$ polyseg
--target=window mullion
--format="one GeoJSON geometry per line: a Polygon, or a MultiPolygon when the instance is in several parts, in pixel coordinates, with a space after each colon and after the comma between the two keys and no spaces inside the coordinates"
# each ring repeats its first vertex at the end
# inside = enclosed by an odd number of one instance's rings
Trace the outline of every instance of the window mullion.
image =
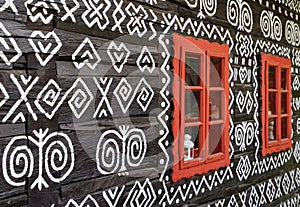
{"type": "Polygon", "coordinates": [[[203,77],[205,77],[205,82],[204,80],[205,86],[204,95],[205,105],[205,109],[204,118],[205,122],[204,134],[203,132],[204,137],[202,138],[204,146],[204,157],[205,163],[208,158],[209,154],[209,142],[208,138],[209,126],[209,93],[210,83],[209,85],[210,79],[209,81],[210,73],[210,60],[208,52],[206,50],[205,55],[205,61],[203,61],[204,66],[203,77]]]}
{"type": "Polygon", "coordinates": [[[281,90],[281,83],[280,79],[281,74],[280,73],[281,71],[279,65],[277,65],[276,70],[276,90],[277,88],[276,97],[276,111],[277,117],[276,122],[276,128],[279,130],[276,130],[276,139],[277,141],[281,141],[281,90]]]}

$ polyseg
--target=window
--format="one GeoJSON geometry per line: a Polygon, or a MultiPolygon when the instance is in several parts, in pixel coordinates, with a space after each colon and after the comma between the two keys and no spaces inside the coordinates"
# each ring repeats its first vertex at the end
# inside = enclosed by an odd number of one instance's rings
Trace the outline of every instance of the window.
{"type": "Polygon", "coordinates": [[[291,123],[291,75],[290,71],[291,65],[291,61],[288,59],[276,56],[274,56],[262,53],[261,57],[262,65],[262,92],[262,116],[262,155],[265,156],[272,153],[287,149],[292,147],[291,132],[292,128],[291,123]]]}
{"type": "Polygon", "coordinates": [[[228,75],[229,71],[228,67],[229,47],[226,45],[221,45],[217,43],[211,43],[205,40],[197,40],[190,37],[186,38],[176,34],[174,36],[174,51],[175,55],[173,60],[174,70],[174,82],[173,86],[174,100],[174,118],[173,122],[174,146],[173,150],[174,160],[172,179],[175,182],[183,178],[189,178],[196,174],[202,174],[206,173],[210,170],[216,170],[221,167],[230,165],[229,152],[229,121],[228,100],[229,96],[228,75]]]}

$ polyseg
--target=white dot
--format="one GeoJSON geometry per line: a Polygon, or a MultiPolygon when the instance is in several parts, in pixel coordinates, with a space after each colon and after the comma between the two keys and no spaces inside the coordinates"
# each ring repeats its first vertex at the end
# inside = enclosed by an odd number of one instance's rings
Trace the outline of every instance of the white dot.
{"type": "Polygon", "coordinates": [[[171,187],[170,190],[171,193],[175,192],[174,191],[174,187],[171,187]]]}
{"type": "Polygon", "coordinates": [[[169,120],[169,116],[167,114],[165,117],[166,122],[167,121],[169,120]]]}
{"type": "Polygon", "coordinates": [[[160,188],[158,191],[159,196],[160,195],[162,194],[162,190],[160,188]]]}
{"type": "Polygon", "coordinates": [[[166,39],[166,44],[169,44],[170,43],[169,39],[166,39]]]}
{"type": "Polygon", "coordinates": [[[166,57],[166,53],[165,52],[161,52],[163,53],[161,54],[164,59],[166,57]]]}
{"type": "Polygon", "coordinates": [[[162,78],[162,83],[166,83],[166,78],[162,78]]]}
{"type": "Polygon", "coordinates": [[[165,146],[169,146],[169,141],[167,139],[165,142],[165,146]]]}
{"type": "Polygon", "coordinates": [[[181,201],[177,198],[176,201],[177,204],[181,201]]]}
{"type": "Polygon", "coordinates": [[[164,130],[161,130],[159,131],[161,136],[162,135],[164,134],[164,130]]]}
{"type": "Polygon", "coordinates": [[[186,189],[186,184],[184,184],[183,187],[183,189],[186,189]]]}
{"type": "Polygon", "coordinates": [[[165,179],[167,181],[169,181],[169,176],[166,176],[165,179]]]}
{"type": "Polygon", "coordinates": [[[170,92],[168,91],[166,91],[166,95],[169,96],[170,92]]]}
{"type": "Polygon", "coordinates": [[[160,162],[161,165],[165,164],[164,163],[164,159],[161,159],[160,162]]]}
{"type": "Polygon", "coordinates": [[[163,101],[161,104],[161,108],[162,106],[164,108],[166,105],[165,101],[164,103],[163,101]]]}
{"type": "Polygon", "coordinates": [[[205,189],[203,187],[201,191],[203,194],[205,191],[205,189]]]}
{"type": "Polygon", "coordinates": [[[166,203],[162,203],[162,206],[165,207],[166,207],[166,203]]]}
{"type": "Polygon", "coordinates": [[[166,68],[168,70],[170,70],[170,65],[167,65],[166,68]]]}

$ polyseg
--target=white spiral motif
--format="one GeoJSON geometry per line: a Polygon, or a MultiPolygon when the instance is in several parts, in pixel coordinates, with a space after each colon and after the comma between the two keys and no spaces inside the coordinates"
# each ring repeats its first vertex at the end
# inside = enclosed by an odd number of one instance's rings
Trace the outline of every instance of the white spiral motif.
{"type": "Polygon", "coordinates": [[[273,24],[274,38],[278,41],[280,41],[282,37],[282,24],[280,19],[277,15],[276,17],[275,15],[273,24]]]}
{"type": "Polygon", "coordinates": [[[252,144],[254,136],[254,130],[255,132],[254,128],[253,123],[249,123],[247,124],[246,133],[246,143],[249,147],[250,144],[252,144]]]}
{"type": "Polygon", "coordinates": [[[70,139],[66,134],[56,132],[51,134],[46,138],[44,142],[44,147],[50,139],[50,141],[51,141],[49,145],[46,149],[45,156],[45,169],[49,178],[54,182],[58,183],[66,179],[67,177],[72,171],[74,167],[75,158],[74,157],[74,151],[72,143],[70,139]],[[55,177],[52,172],[54,171],[56,172],[60,172],[60,177],[55,177]]]}
{"type": "Polygon", "coordinates": [[[106,175],[107,174],[114,173],[118,171],[120,167],[120,152],[119,145],[115,139],[111,138],[106,138],[107,135],[111,135],[111,134],[115,135],[120,138],[121,138],[119,134],[115,131],[113,130],[109,130],[102,134],[102,135],[98,143],[97,148],[96,156],[97,164],[98,171],[102,174],[106,175]]]}
{"type": "Polygon", "coordinates": [[[191,0],[185,0],[186,4],[191,8],[196,8],[198,4],[198,0],[193,0],[195,1],[191,0]]]}
{"type": "Polygon", "coordinates": [[[6,147],[3,154],[2,166],[4,178],[5,178],[6,182],[13,186],[24,186],[26,182],[26,177],[30,177],[32,175],[34,164],[34,158],[32,153],[30,149],[26,146],[27,141],[27,137],[25,136],[20,136],[13,138],[6,147]]]}
{"type": "Polygon", "coordinates": [[[264,10],[261,14],[260,20],[260,24],[261,30],[264,36],[265,37],[267,38],[271,36],[271,29],[272,25],[271,24],[271,20],[267,11],[264,10]]]}
{"type": "Polygon", "coordinates": [[[250,33],[252,29],[253,22],[252,15],[252,11],[249,5],[244,2],[242,3],[241,12],[240,17],[241,15],[240,23],[241,27],[239,28],[242,30],[244,29],[245,31],[250,33]]]}
{"type": "Polygon", "coordinates": [[[300,33],[299,35],[300,30],[299,25],[295,23],[294,26],[294,44],[295,46],[299,46],[299,41],[300,41],[299,37],[300,33]]]}
{"type": "MultiPolygon", "coordinates": [[[[201,0],[202,4],[204,7],[205,12],[210,16],[211,16],[215,15],[217,8],[217,0],[201,0]]],[[[200,5],[200,9],[201,11],[201,7],[200,5]]]]}
{"type": "Polygon", "coordinates": [[[142,90],[140,94],[139,95],[138,100],[144,101],[144,102],[148,100],[150,96],[150,95],[149,91],[145,88],[142,88],[142,90]]]}
{"type": "Polygon", "coordinates": [[[252,144],[254,137],[254,128],[253,123],[249,122],[250,123],[244,122],[242,123],[237,125],[235,129],[235,141],[236,145],[240,147],[239,149],[240,151],[244,151],[246,150],[246,146],[248,146],[252,144]]]}
{"type": "Polygon", "coordinates": [[[235,130],[235,141],[237,146],[242,146],[242,145],[244,142],[245,137],[244,136],[244,130],[242,125],[241,124],[237,126],[235,130]]]}
{"type": "Polygon", "coordinates": [[[293,40],[293,29],[292,22],[288,20],[286,23],[285,30],[285,36],[288,43],[291,44],[293,40]]]}
{"type": "Polygon", "coordinates": [[[127,167],[139,167],[144,158],[147,150],[147,142],[146,137],[144,133],[141,129],[134,128],[129,130],[129,126],[124,126],[120,127],[120,133],[115,130],[109,130],[103,133],[99,140],[97,147],[96,156],[97,168],[100,173],[105,175],[113,173],[126,173],[127,167]]]}
{"type": "Polygon", "coordinates": [[[227,3],[227,10],[228,8],[227,14],[227,18],[230,23],[234,26],[238,26],[239,20],[239,5],[237,4],[238,3],[232,0],[229,0],[227,3]]]}
{"type": "Polygon", "coordinates": [[[136,129],[133,133],[128,139],[127,144],[127,161],[130,167],[136,167],[140,165],[143,160],[144,156],[145,156],[147,147],[146,142],[146,138],[142,130],[138,129],[136,129]]]}
{"type": "Polygon", "coordinates": [[[299,46],[300,36],[299,38],[300,34],[299,35],[300,30],[299,25],[292,21],[288,20],[286,23],[285,30],[285,36],[288,43],[293,45],[294,46],[299,46]]]}

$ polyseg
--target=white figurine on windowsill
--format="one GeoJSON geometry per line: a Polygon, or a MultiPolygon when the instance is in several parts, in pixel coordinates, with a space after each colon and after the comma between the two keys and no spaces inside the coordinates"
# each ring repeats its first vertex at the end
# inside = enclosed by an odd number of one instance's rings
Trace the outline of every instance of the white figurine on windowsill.
{"type": "MultiPolygon", "coordinates": [[[[268,135],[269,140],[275,140],[274,131],[274,124],[275,124],[273,119],[272,118],[269,122],[269,137],[268,135]]],[[[272,111],[268,111],[268,115],[271,116],[272,115],[272,111]]]]}
{"type": "Polygon", "coordinates": [[[191,139],[192,138],[191,135],[187,134],[185,134],[184,137],[184,150],[185,154],[184,155],[184,159],[185,161],[190,160],[194,158],[194,144],[191,139]]]}

